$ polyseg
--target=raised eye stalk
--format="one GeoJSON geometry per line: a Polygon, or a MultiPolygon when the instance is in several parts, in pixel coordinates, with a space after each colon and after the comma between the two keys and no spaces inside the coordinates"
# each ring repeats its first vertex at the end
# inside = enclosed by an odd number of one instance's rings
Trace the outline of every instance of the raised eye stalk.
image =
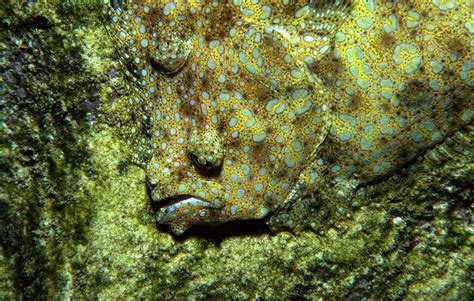
{"type": "Polygon", "coordinates": [[[200,168],[205,169],[215,169],[222,165],[224,152],[222,146],[222,142],[221,140],[215,131],[210,131],[202,133],[196,135],[191,138],[187,149],[189,156],[195,165],[200,168]]]}
{"type": "Polygon", "coordinates": [[[157,44],[155,49],[151,53],[151,57],[153,61],[157,66],[160,72],[164,74],[172,74],[178,72],[186,63],[193,48],[191,41],[191,39],[184,39],[179,35],[175,32],[169,32],[161,36],[157,44]]]}

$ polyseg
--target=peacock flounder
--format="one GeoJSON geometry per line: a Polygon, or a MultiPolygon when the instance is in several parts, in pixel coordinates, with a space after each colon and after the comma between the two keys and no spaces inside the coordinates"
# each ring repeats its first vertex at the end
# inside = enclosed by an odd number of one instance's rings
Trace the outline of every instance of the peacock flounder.
{"type": "Polygon", "coordinates": [[[192,225],[221,223],[234,220],[272,218],[273,222],[293,224],[291,215],[275,213],[290,212],[292,206],[311,195],[324,194],[326,185],[337,180],[363,182],[391,173],[424,149],[437,143],[462,124],[471,122],[473,111],[469,106],[474,82],[472,78],[473,42],[472,4],[467,1],[391,1],[309,0],[160,1],[115,1],[110,6],[108,28],[126,65],[134,73],[149,134],[138,138],[136,158],[143,158],[152,197],[161,207],[156,215],[157,222],[171,225],[174,232],[180,234],[192,225]]]}

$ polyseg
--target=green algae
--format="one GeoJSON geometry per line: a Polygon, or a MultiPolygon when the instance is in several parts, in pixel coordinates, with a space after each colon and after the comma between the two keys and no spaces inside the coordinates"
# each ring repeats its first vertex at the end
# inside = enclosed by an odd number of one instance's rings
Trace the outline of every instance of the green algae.
{"type": "Polygon", "coordinates": [[[1,104],[2,175],[0,205],[0,299],[17,298],[140,298],[144,299],[258,297],[269,299],[316,298],[472,299],[473,293],[471,289],[473,230],[470,224],[472,169],[472,128],[464,129],[393,176],[357,189],[352,199],[343,196],[354,188],[335,187],[333,195],[321,196],[310,218],[312,229],[296,235],[285,231],[272,234],[250,232],[246,235],[221,235],[217,238],[201,234],[178,239],[152,223],[151,206],[146,189],[144,171],[132,163],[126,132],[134,117],[130,91],[99,20],[94,5],[70,6],[52,3],[47,5],[33,5],[20,10],[13,3],[0,10],[3,28],[1,44],[7,55],[1,67],[2,79],[6,92],[1,104]]]}

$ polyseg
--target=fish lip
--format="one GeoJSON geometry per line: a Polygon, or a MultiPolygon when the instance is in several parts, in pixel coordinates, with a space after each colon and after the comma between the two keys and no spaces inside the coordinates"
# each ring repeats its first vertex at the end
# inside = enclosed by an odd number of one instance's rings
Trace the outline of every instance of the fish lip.
{"type": "Polygon", "coordinates": [[[177,194],[179,195],[175,195],[169,196],[159,200],[157,203],[160,210],[165,210],[165,209],[178,204],[182,202],[193,198],[194,199],[201,201],[208,204],[212,209],[212,202],[206,199],[196,196],[189,194],[177,194]]]}

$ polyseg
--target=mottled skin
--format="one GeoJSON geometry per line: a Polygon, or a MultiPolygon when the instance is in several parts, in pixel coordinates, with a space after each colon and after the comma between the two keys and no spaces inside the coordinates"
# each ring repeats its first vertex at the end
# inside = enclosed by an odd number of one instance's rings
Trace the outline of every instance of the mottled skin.
{"type": "Polygon", "coordinates": [[[112,18],[109,28],[124,61],[135,73],[151,138],[138,137],[136,158],[142,158],[152,190],[152,198],[163,206],[157,214],[157,222],[171,225],[175,233],[181,233],[191,225],[273,217],[272,221],[293,226],[292,215],[281,214],[309,195],[325,193],[326,186],[334,181],[347,180],[363,183],[393,172],[427,147],[437,143],[462,124],[471,121],[473,111],[469,108],[472,91],[473,25],[469,13],[473,6],[467,1],[382,1],[339,1],[266,1],[136,1],[115,6],[110,10],[112,18]]]}

